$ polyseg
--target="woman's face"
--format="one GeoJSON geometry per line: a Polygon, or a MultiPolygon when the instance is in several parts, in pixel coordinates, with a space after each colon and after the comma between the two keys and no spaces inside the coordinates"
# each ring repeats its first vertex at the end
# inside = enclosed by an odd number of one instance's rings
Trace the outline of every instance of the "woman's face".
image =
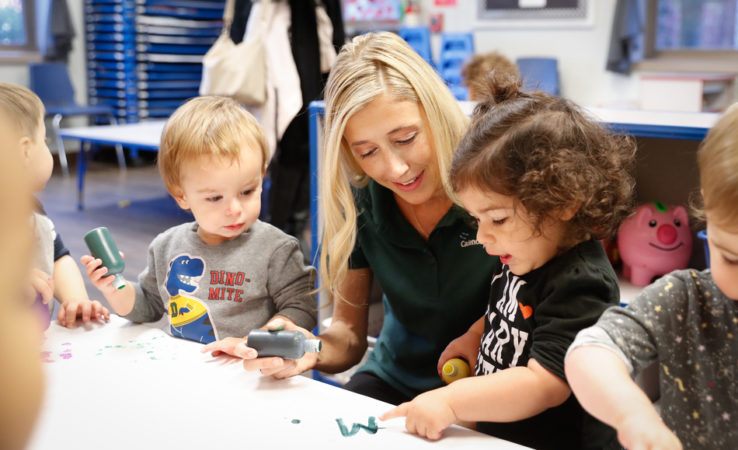
{"type": "Polygon", "coordinates": [[[432,140],[419,104],[414,102],[397,100],[387,95],[382,95],[375,99],[349,119],[345,127],[344,137],[352,156],[364,173],[378,183],[394,192],[396,196],[413,205],[420,205],[443,192],[434,150],[431,145],[432,140]]]}

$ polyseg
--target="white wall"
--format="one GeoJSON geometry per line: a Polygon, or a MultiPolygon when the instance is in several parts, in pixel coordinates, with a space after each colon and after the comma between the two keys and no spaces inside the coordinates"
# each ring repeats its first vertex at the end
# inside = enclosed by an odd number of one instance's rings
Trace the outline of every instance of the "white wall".
{"type": "MultiPolygon", "coordinates": [[[[445,31],[474,31],[477,52],[497,50],[513,59],[522,56],[553,56],[559,59],[562,94],[582,104],[590,106],[607,106],[630,105],[638,100],[638,81],[633,77],[618,75],[605,70],[605,61],[609,45],[610,33],[616,0],[590,0],[589,5],[593,10],[588,24],[569,28],[535,27],[515,28],[508,25],[477,20],[478,0],[457,0],[456,7],[436,7],[433,0],[422,0],[423,14],[426,19],[430,13],[439,12],[445,13],[445,31]]],[[[86,70],[84,46],[83,0],[67,0],[77,35],[70,56],[69,69],[78,101],[86,102],[86,70]]],[[[25,64],[13,65],[0,65],[0,80],[28,85],[28,70],[25,64]]]]}
{"type": "Polygon", "coordinates": [[[496,50],[513,59],[524,56],[554,56],[559,62],[562,94],[581,104],[589,106],[617,106],[635,104],[638,96],[638,84],[636,78],[607,72],[605,67],[616,0],[590,0],[588,6],[592,9],[590,17],[586,24],[579,23],[569,28],[559,28],[540,26],[517,27],[513,24],[477,20],[478,0],[457,0],[456,7],[436,7],[433,0],[423,0],[423,16],[438,12],[444,13],[444,31],[455,32],[474,31],[476,52],[496,50]]]}
{"type": "MultiPolygon", "coordinates": [[[[82,103],[86,102],[87,94],[85,53],[84,44],[84,33],[83,0],[68,0],[68,4],[76,34],[74,39],[73,48],[70,54],[68,67],[76,95],[77,101],[82,103]]],[[[0,64],[0,80],[7,82],[11,82],[28,86],[29,81],[27,64],[0,64]]],[[[40,0],[36,3],[41,4],[44,0],[40,0]]]]}

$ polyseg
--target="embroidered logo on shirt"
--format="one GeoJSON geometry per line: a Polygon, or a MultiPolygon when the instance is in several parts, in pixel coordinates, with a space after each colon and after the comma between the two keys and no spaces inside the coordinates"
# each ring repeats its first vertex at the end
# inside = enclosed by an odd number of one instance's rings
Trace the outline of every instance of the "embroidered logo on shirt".
{"type": "Polygon", "coordinates": [[[477,245],[483,245],[476,239],[472,239],[467,232],[461,232],[459,238],[460,236],[460,248],[464,248],[477,245]]]}

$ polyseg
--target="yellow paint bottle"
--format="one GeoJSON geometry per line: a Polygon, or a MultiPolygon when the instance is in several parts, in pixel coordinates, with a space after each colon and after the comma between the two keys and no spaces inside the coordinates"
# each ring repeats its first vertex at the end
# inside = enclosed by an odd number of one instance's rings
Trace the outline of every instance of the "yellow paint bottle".
{"type": "Polygon", "coordinates": [[[459,379],[470,376],[471,372],[469,364],[464,359],[458,358],[451,358],[442,367],[442,373],[441,378],[447,385],[459,379]]]}

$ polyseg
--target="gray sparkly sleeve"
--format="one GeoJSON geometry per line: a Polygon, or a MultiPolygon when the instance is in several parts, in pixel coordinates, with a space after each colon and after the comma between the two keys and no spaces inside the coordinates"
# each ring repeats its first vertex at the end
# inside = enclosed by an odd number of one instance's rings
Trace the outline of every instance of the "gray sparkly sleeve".
{"type": "Polygon", "coordinates": [[[675,309],[681,308],[684,304],[686,286],[678,276],[667,275],[644,289],[640,295],[630,304],[626,308],[614,307],[607,310],[598,321],[597,326],[604,330],[626,358],[633,371],[637,373],[657,360],[660,353],[664,358],[664,341],[667,337],[672,335],[673,319],[679,315],[675,309]]]}
{"type": "Polygon", "coordinates": [[[628,357],[623,353],[619,346],[615,343],[607,332],[597,325],[595,325],[579,332],[574,341],[567,351],[567,355],[577,348],[584,346],[594,346],[604,348],[614,353],[626,366],[629,372],[633,375],[633,368],[628,357]]]}

